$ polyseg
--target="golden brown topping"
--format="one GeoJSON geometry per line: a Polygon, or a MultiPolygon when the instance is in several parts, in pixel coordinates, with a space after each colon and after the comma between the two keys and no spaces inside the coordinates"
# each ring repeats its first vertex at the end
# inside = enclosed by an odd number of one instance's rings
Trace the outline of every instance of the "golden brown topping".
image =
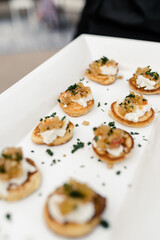
{"type": "Polygon", "coordinates": [[[148,101],[144,98],[142,94],[141,95],[137,95],[133,92],[129,92],[131,93],[129,95],[125,97],[124,101],[119,104],[118,106],[118,110],[120,114],[124,116],[128,113],[136,111],[137,107],[140,109],[143,108],[144,105],[148,104],[148,101]]]}
{"type": "Polygon", "coordinates": [[[123,76],[121,75],[117,77],[119,78],[117,79],[123,79],[123,76]]]}
{"type": "Polygon", "coordinates": [[[83,121],[82,124],[86,126],[89,126],[90,123],[87,121],[83,121]]]}
{"type": "Polygon", "coordinates": [[[65,95],[60,100],[62,104],[67,104],[67,105],[71,103],[73,99],[74,100],[77,100],[84,97],[86,98],[91,92],[91,91],[90,87],[86,87],[80,82],[78,82],[78,84],[71,85],[66,91],[65,95]]]}
{"type": "Polygon", "coordinates": [[[7,148],[3,150],[0,159],[0,179],[3,180],[7,180],[12,178],[17,177],[22,175],[23,171],[21,167],[21,161],[23,156],[21,148],[15,148],[11,147],[13,148],[7,148]]]}
{"type": "Polygon", "coordinates": [[[108,67],[111,66],[116,67],[117,65],[117,63],[113,60],[109,60],[108,58],[104,57],[103,57],[100,59],[95,61],[91,64],[89,65],[89,69],[90,73],[94,74],[98,75],[96,74],[101,74],[101,67],[104,66],[108,67]]]}
{"type": "Polygon", "coordinates": [[[41,121],[39,125],[40,132],[43,132],[49,130],[55,129],[59,129],[63,127],[64,123],[64,121],[59,119],[60,118],[56,116],[52,118],[48,118],[41,121]]]}
{"type": "Polygon", "coordinates": [[[118,148],[120,145],[124,143],[125,133],[124,131],[120,129],[112,128],[110,126],[102,125],[101,126],[97,128],[94,132],[95,136],[94,139],[97,145],[96,147],[97,151],[101,154],[105,154],[107,148],[110,149],[118,148]]]}
{"type": "Polygon", "coordinates": [[[56,190],[56,194],[64,195],[65,196],[64,200],[59,206],[60,210],[62,214],[66,214],[74,210],[78,205],[79,203],[84,204],[88,202],[92,201],[93,197],[95,194],[93,190],[89,188],[86,184],[82,184],[72,179],[68,182],[70,183],[66,183],[61,187],[56,190]]]}

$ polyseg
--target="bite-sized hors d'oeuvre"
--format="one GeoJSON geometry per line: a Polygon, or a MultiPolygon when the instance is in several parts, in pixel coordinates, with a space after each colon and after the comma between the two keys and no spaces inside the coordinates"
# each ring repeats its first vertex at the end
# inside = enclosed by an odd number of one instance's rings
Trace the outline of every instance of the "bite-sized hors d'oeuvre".
{"type": "Polygon", "coordinates": [[[112,168],[114,164],[123,160],[128,157],[128,156],[133,148],[134,144],[132,136],[127,132],[121,129],[116,128],[113,121],[109,125],[111,126],[102,125],[97,128],[94,128],[94,137],[92,145],[94,151],[99,158],[101,160],[107,163],[108,167],[112,168]]]}
{"type": "Polygon", "coordinates": [[[144,68],[137,68],[136,73],[134,73],[132,78],[129,79],[129,87],[139,93],[146,94],[160,94],[160,78],[158,73],[156,72],[152,72],[152,69],[151,71],[150,66],[148,66],[144,68]]]}
{"type": "Polygon", "coordinates": [[[92,231],[95,227],[95,226],[99,224],[101,219],[101,215],[105,208],[106,203],[106,199],[95,192],[89,187],[85,184],[80,183],[72,179],[71,180],[55,190],[54,192],[50,194],[46,201],[44,213],[46,222],[49,228],[56,233],[63,236],[70,237],[79,237],[84,235],[92,231]]]}
{"type": "Polygon", "coordinates": [[[89,79],[94,81],[103,85],[107,85],[111,84],[116,80],[118,71],[118,62],[117,64],[114,60],[110,60],[106,57],[104,56],[100,59],[95,61],[89,65],[89,69],[86,70],[85,74],[89,79]]]}
{"type": "Polygon", "coordinates": [[[92,108],[94,104],[94,101],[91,89],[90,87],[84,86],[81,82],[77,82],[79,83],[70,86],[65,92],[61,93],[58,100],[59,102],[60,107],[62,108],[64,112],[73,117],[79,117],[79,116],[87,114],[92,108]]]}
{"type": "Polygon", "coordinates": [[[68,120],[65,116],[60,119],[57,115],[56,117],[56,113],[51,114],[53,115],[47,116],[43,119],[40,119],[40,122],[34,130],[31,137],[32,141],[37,144],[45,144],[51,146],[56,145],[60,145],[65,143],[71,139],[73,135],[73,130],[74,126],[73,123],[68,120]]]}
{"type": "Polygon", "coordinates": [[[109,113],[112,118],[125,125],[132,127],[143,127],[147,125],[154,119],[155,113],[151,106],[148,102],[148,100],[144,98],[142,94],[140,95],[133,93],[135,92],[130,92],[130,94],[123,99],[125,100],[114,102],[111,104],[111,108],[109,113]]]}
{"type": "Polygon", "coordinates": [[[0,198],[9,201],[15,201],[26,197],[36,190],[39,186],[41,181],[41,175],[37,167],[33,161],[31,159],[23,157],[22,148],[17,148],[12,147],[8,148],[5,148],[2,152],[0,158],[0,198]]]}

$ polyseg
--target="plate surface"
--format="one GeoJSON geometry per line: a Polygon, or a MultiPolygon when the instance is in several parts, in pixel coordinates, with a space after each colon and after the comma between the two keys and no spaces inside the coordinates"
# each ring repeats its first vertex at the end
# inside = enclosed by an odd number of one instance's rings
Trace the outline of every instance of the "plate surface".
{"type": "MultiPolygon", "coordinates": [[[[108,114],[111,103],[116,100],[121,99],[129,94],[128,80],[139,66],[143,67],[149,65],[155,71],[160,72],[158,58],[160,55],[160,45],[156,43],[124,39],[86,35],[82,35],[20,81],[5,92],[0,97],[0,112],[1,124],[0,129],[1,135],[0,150],[7,146],[22,146],[24,155],[34,160],[41,171],[43,176],[41,187],[34,193],[26,199],[13,203],[8,203],[1,200],[0,209],[0,239],[21,240],[43,240],[64,239],[50,232],[45,224],[43,216],[43,210],[46,198],[48,194],[71,177],[86,183],[99,193],[107,198],[107,207],[102,219],[106,220],[110,223],[110,227],[106,229],[99,226],[89,235],[83,238],[87,240],[97,240],[100,235],[101,240],[107,240],[111,239],[114,232],[114,224],[117,224],[119,213],[133,183],[133,178],[142,161],[143,153],[146,147],[147,142],[154,126],[158,113],[155,119],[149,126],[139,129],[127,127],[116,122],[116,126],[130,132],[138,132],[139,134],[133,136],[135,140],[135,146],[132,155],[126,160],[115,165],[113,169],[108,169],[105,163],[99,162],[92,149],[91,145],[86,144],[93,140],[93,128],[105,122],[113,121],[108,114]],[[83,77],[86,69],[93,60],[101,58],[103,56],[113,59],[119,63],[119,75],[123,75],[123,79],[118,79],[114,84],[107,86],[102,86],[85,78],[82,82],[91,87],[95,100],[95,104],[91,112],[84,116],[77,118],[67,117],[75,124],[79,127],[75,127],[73,139],[64,145],[54,147],[38,146],[31,142],[31,134],[33,130],[38,123],[40,118],[54,112],[61,116],[65,115],[58,105],[57,99],[60,93],[83,77]],[[71,154],[73,144],[77,143],[77,138],[85,143],[85,147],[71,154]],[[45,151],[49,148],[54,152],[54,156],[49,156],[45,151]],[[90,125],[85,127],[82,123],[84,120],[89,121],[90,125]],[[6,214],[11,214],[11,220],[6,219],[6,214]],[[56,164],[52,164],[52,159],[56,159],[56,164]],[[119,170],[120,174],[116,174],[119,170]]],[[[146,96],[155,110],[159,107],[159,100],[160,96],[146,96]]]]}

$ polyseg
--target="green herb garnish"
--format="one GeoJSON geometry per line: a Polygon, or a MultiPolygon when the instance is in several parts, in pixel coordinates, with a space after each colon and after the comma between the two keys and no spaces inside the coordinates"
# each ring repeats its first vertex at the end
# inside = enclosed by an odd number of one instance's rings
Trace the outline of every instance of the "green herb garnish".
{"type": "Polygon", "coordinates": [[[109,223],[105,220],[101,220],[100,225],[105,228],[109,228],[109,223]]]}
{"type": "Polygon", "coordinates": [[[139,135],[139,133],[137,132],[131,132],[131,135],[139,135]]]}
{"type": "Polygon", "coordinates": [[[70,152],[73,153],[79,149],[84,147],[84,143],[82,142],[76,142],[78,143],[73,145],[73,150],[70,152]]]}
{"type": "Polygon", "coordinates": [[[61,120],[63,121],[66,117],[65,115],[61,120]]]}
{"type": "Polygon", "coordinates": [[[57,99],[58,102],[61,103],[60,99],[57,99]]]}
{"type": "Polygon", "coordinates": [[[109,126],[113,128],[117,128],[115,126],[115,122],[113,121],[111,122],[109,122],[108,125],[109,126]]]}
{"type": "Polygon", "coordinates": [[[135,98],[135,95],[133,94],[129,94],[129,95],[125,97],[127,98],[135,98]]]}
{"type": "Polygon", "coordinates": [[[98,136],[95,136],[95,140],[97,143],[98,139],[98,136]]]}
{"type": "Polygon", "coordinates": [[[75,127],[79,127],[79,125],[77,124],[75,124],[75,127]]]}
{"type": "Polygon", "coordinates": [[[97,127],[95,127],[94,126],[93,131],[97,130],[97,127]]]}
{"type": "Polygon", "coordinates": [[[100,102],[98,102],[97,107],[100,107],[101,106],[100,102]]]}
{"type": "Polygon", "coordinates": [[[7,213],[5,216],[7,220],[11,220],[11,218],[12,218],[10,213],[7,213]]]}
{"type": "Polygon", "coordinates": [[[79,85],[75,83],[76,84],[72,85],[69,87],[68,88],[66,91],[71,91],[69,92],[75,93],[75,89],[78,87],[81,87],[79,85]]]}
{"type": "Polygon", "coordinates": [[[51,156],[53,156],[54,153],[49,149],[47,149],[46,152],[51,156]]]}
{"type": "Polygon", "coordinates": [[[151,72],[151,69],[150,69],[144,73],[152,77],[154,77],[155,80],[158,80],[159,76],[160,75],[156,72],[151,72]]]}
{"type": "Polygon", "coordinates": [[[88,142],[87,145],[91,145],[91,142],[88,142]]]}

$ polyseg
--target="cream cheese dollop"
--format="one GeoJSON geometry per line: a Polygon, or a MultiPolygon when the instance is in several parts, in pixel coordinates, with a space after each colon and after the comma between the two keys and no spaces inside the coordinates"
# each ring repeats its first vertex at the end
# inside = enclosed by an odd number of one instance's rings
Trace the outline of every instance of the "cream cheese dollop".
{"type": "Polygon", "coordinates": [[[145,76],[139,75],[137,79],[136,78],[136,82],[139,88],[144,87],[145,90],[150,90],[154,89],[154,87],[156,83],[155,81],[152,81],[147,78],[143,77],[145,76]]]}
{"type": "Polygon", "coordinates": [[[40,133],[43,139],[43,142],[47,144],[49,144],[53,142],[57,137],[63,137],[65,135],[67,126],[68,126],[69,122],[68,118],[67,120],[66,118],[64,121],[64,124],[62,128],[57,129],[53,129],[45,131],[40,133]]]}
{"type": "Polygon", "coordinates": [[[116,157],[120,156],[120,155],[123,151],[123,146],[121,145],[117,148],[110,149],[108,148],[105,150],[110,154],[116,157]]]}
{"type": "Polygon", "coordinates": [[[138,122],[139,118],[143,116],[145,113],[150,111],[151,107],[151,105],[149,104],[145,105],[144,105],[142,109],[139,109],[137,106],[136,111],[129,113],[128,113],[123,117],[126,119],[130,121],[137,122],[138,122]]]}
{"type": "Polygon", "coordinates": [[[0,180],[0,193],[5,196],[9,195],[8,194],[8,187],[12,184],[16,186],[19,186],[23,184],[28,178],[28,174],[29,172],[32,173],[36,171],[36,168],[32,165],[25,159],[22,159],[21,162],[22,167],[23,171],[23,175],[16,178],[13,178],[9,180],[0,180]]]}
{"type": "Polygon", "coordinates": [[[87,97],[85,97],[75,100],[73,99],[70,101],[75,102],[79,104],[85,108],[87,106],[87,102],[91,100],[93,100],[93,95],[91,92],[90,95],[89,93],[87,97]]]}
{"type": "Polygon", "coordinates": [[[94,215],[95,211],[94,204],[91,202],[90,202],[83,204],[79,203],[75,209],[69,213],[64,215],[61,213],[58,205],[64,201],[65,197],[64,195],[62,195],[54,194],[50,196],[48,200],[48,206],[49,212],[51,215],[53,219],[62,224],[66,222],[72,222],[81,224],[84,223],[88,222],[94,215]]]}
{"type": "Polygon", "coordinates": [[[100,73],[103,75],[116,75],[117,71],[117,67],[113,66],[104,66],[100,67],[100,73]]]}

